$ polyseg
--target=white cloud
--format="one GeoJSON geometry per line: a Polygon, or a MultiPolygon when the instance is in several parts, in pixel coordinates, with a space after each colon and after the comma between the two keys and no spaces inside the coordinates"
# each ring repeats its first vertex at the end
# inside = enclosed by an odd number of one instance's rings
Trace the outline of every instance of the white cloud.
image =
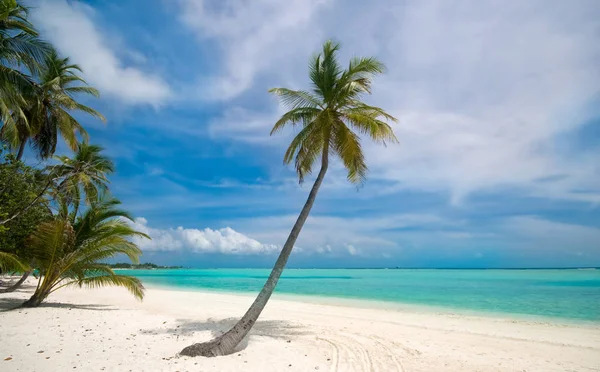
{"type": "Polygon", "coordinates": [[[558,249],[570,252],[576,252],[580,255],[587,255],[592,254],[598,256],[600,255],[600,228],[596,227],[553,221],[535,216],[517,216],[506,219],[502,227],[507,233],[516,235],[520,241],[531,242],[535,242],[535,247],[539,250],[558,249]]]}
{"type": "MultiPolygon", "coordinates": [[[[343,257],[354,256],[368,258],[381,257],[399,259],[418,256],[433,257],[439,254],[448,254],[454,256],[468,255],[479,258],[487,256],[486,252],[493,250],[498,256],[514,258],[517,262],[524,257],[528,260],[549,258],[550,265],[558,265],[551,257],[582,257],[595,263],[600,257],[600,229],[596,227],[554,221],[535,216],[524,216],[489,218],[482,221],[478,218],[462,219],[425,214],[398,214],[372,217],[345,217],[314,215],[309,217],[297,241],[304,255],[317,255],[327,257],[343,257]]],[[[230,222],[244,231],[252,232],[252,236],[263,242],[271,243],[284,242],[297,216],[293,215],[279,215],[275,216],[239,219],[230,222]]],[[[582,265],[571,262],[569,264],[582,265]]]]}
{"type": "MultiPolygon", "coordinates": [[[[67,2],[63,0],[41,1],[32,10],[32,18],[41,31],[44,37],[48,39],[65,55],[70,57],[73,62],[79,64],[82,68],[87,81],[93,86],[99,89],[101,93],[118,98],[129,104],[144,103],[158,105],[171,95],[169,86],[158,76],[144,72],[137,67],[125,66],[117,57],[111,47],[105,33],[97,28],[93,21],[94,12],[92,8],[79,2],[67,2]]],[[[143,62],[143,56],[135,51],[130,51],[129,55],[135,55],[138,62],[143,62]]]]}
{"type": "Polygon", "coordinates": [[[208,127],[210,136],[214,138],[226,138],[263,145],[264,144],[280,144],[281,140],[275,140],[269,136],[271,128],[278,118],[279,113],[260,113],[236,106],[224,110],[221,116],[215,118],[210,121],[208,127]]]}
{"type": "Polygon", "coordinates": [[[357,250],[353,245],[349,244],[347,246],[346,244],[346,249],[347,249],[349,254],[353,256],[359,254],[358,248],[357,250]]]}
{"type": "Polygon", "coordinates": [[[276,0],[257,0],[253,1],[227,0],[216,2],[204,0],[180,0],[182,22],[196,33],[201,42],[211,39],[216,40],[222,52],[223,68],[222,75],[207,81],[203,84],[211,98],[222,99],[232,98],[245,91],[252,85],[256,75],[262,72],[276,73],[279,66],[288,62],[294,50],[310,45],[311,41],[316,41],[319,37],[311,22],[314,12],[328,1],[322,0],[291,0],[283,2],[276,0]]]}
{"type": "MultiPolygon", "coordinates": [[[[581,0],[572,4],[558,0],[517,2],[495,1],[464,1],[459,4],[430,0],[404,3],[391,0],[373,4],[365,2],[325,2],[229,1],[223,7],[209,8],[206,1],[182,1],[182,19],[202,38],[211,38],[224,45],[221,56],[226,66],[220,79],[227,88],[225,98],[249,91],[252,95],[273,86],[307,87],[307,63],[310,53],[318,50],[320,42],[328,36],[342,41],[342,62],[352,53],[378,56],[388,65],[389,73],[375,82],[372,102],[387,109],[401,119],[395,130],[402,144],[385,148],[365,144],[372,177],[396,183],[388,192],[406,189],[448,192],[456,205],[472,192],[511,189],[528,196],[600,203],[600,170],[597,164],[598,148],[582,153],[574,143],[562,143],[567,134],[576,132],[595,112],[589,112],[590,102],[598,97],[600,82],[600,44],[596,42],[600,6],[596,0],[581,0]]],[[[268,138],[268,130],[279,112],[273,109],[262,112],[239,107],[227,112],[211,126],[212,134],[254,143],[268,138]]]]}
{"type": "Polygon", "coordinates": [[[137,218],[133,224],[135,229],[150,236],[152,240],[140,238],[135,238],[135,242],[144,250],[149,251],[175,251],[184,250],[199,253],[245,254],[267,254],[279,251],[279,247],[275,245],[263,244],[255,240],[228,227],[217,230],[206,228],[202,230],[185,228],[181,227],[165,229],[161,229],[149,227],[146,218],[137,218]]]}
{"type": "MultiPolygon", "coordinates": [[[[410,228],[429,229],[424,233],[430,235],[434,231],[460,228],[461,221],[452,221],[443,219],[434,215],[424,214],[399,214],[376,217],[345,217],[314,215],[309,216],[296,243],[303,248],[303,253],[309,253],[340,255],[380,255],[387,252],[397,251],[410,233],[410,228]]],[[[297,217],[296,215],[280,215],[275,216],[246,219],[238,219],[230,222],[246,231],[251,231],[256,238],[269,243],[284,242],[297,217]]]]}

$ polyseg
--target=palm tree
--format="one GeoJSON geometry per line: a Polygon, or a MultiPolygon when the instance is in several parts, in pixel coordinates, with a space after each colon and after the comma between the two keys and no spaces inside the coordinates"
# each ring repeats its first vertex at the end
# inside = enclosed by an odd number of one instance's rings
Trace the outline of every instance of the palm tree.
{"type": "Polygon", "coordinates": [[[114,172],[114,164],[110,159],[101,154],[102,147],[85,143],[80,143],[74,157],[70,158],[66,156],[56,156],[55,158],[61,162],[56,171],[58,175],[65,175],[64,179],[58,184],[55,191],[64,197],[68,203],[72,205],[73,209],[71,221],[75,220],[81,203],[82,195],[85,195],[85,200],[89,206],[97,202],[102,195],[108,190],[108,180],[107,175],[114,172]]]}
{"type": "MultiPolygon", "coordinates": [[[[88,206],[98,202],[108,189],[108,182],[107,175],[114,171],[114,166],[111,160],[99,153],[104,149],[99,146],[80,143],[76,154],[72,159],[66,156],[59,156],[55,157],[62,163],[47,168],[47,173],[43,176],[45,180],[36,193],[31,195],[31,201],[25,200],[18,210],[12,211],[8,216],[0,215],[0,229],[8,222],[20,217],[34,206],[43,204],[44,197],[48,195],[65,208],[63,215],[68,216],[70,223],[74,223],[81,205],[81,194],[85,195],[88,206]],[[71,206],[73,211],[68,213],[71,206]]],[[[31,273],[33,269],[24,263],[25,268],[16,269],[11,271],[23,272],[22,277],[13,285],[7,288],[0,289],[0,293],[12,292],[19,288],[31,273]]],[[[3,259],[9,264],[14,256],[0,256],[0,269],[3,259]]],[[[21,256],[22,262],[30,261],[21,256]]],[[[22,162],[15,163],[22,166],[22,162]]]]}
{"type": "Polygon", "coordinates": [[[44,184],[30,202],[24,204],[7,216],[0,215],[0,227],[19,216],[40,201],[49,193],[49,189],[53,189],[49,194],[54,199],[66,201],[65,207],[73,206],[71,222],[74,221],[80,206],[81,195],[85,193],[86,203],[91,204],[97,201],[108,189],[108,180],[107,175],[114,171],[114,166],[111,160],[100,154],[102,147],[81,142],[73,159],[66,156],[55,156],[62,164],[47,167],[47,173],[43,175],[44,179],[44,184]]]}
{"type": "Polygon", "coordinates": [[[25,118],[21,108],[24,103],[23,95],[31,94],[35,83],[32,78],[27,72],[34,75],[38,74],[43,63],[50,50],[50,45],[38,38],[38,33],[33,26],[27,19],[28,9],[20,4],[15,0],[0,0],[0,117],[2,124],[0,131],[0,137],[6,139],[15,138],[15,128],[14,117],[25,118]]]}
{"type": "Polygon", "coordinates": [[[24,96],[25,102],[21,109],[22,115],[13,111],[11,125],[5,125],[6,129],[3,137],[14,146],[18,146],[18,152],[17,159],[21,159],[27,141],[30,139],[39,157],[43,159],[49,158],[55,152],[59,133],[70,148],[75,152],[79,143],[78,134],[87,142],[88,134],[78,121],[70,114],[74,111],[80,111],[105,121],[105,119],[99,112],[78,102],[74,97],[79,94],[86,94],[98,97],[99,93],[96,89],[89,86],[77,73],[82,71],[79,66],[70,63],[68,58],[60,58],[56,51],[52,50],[46,58],[40,76],[40,83],[35,85],[30,95],[24,96]],[[74,85],[80,82],[84,85],[74,85]]]}
{"type": "Polygon", "coordinates": [[[90,206],[82,216],[73,224],[63,215],[59,215],[51,221],[42,223],[31,238],[31,248],[40,276],[36,290],[30,299],[22,305],[26,307],[37,307],[53,292],[66,286],[75,285],[93,288],[105,286],[122,286],[129,290],[136,298],[142,299],[144,295],[143,285],[138,278],[115,274],[103,261],[119,254],[126,254],[134,263],[138,263],[141,250],[130,239],[137,236],[149,238],[146,234],[134,230],[128,223],[132,218],[127,212],[117,209],[119,201],[111,197],[90,206]]]}
{"type": "Polygon", "coordinates": [[[321,158],[321,167],[306,202],[287,239],[267,281],[255,300],[240,321],[224,334],[209,342],[194,344],[183,349],[180,354],[190,356],[216,356],[232,353],[234,349],[248,333],[257,320],[272,294],[289,258],[297,238],[309,214],[328,168],[330,153],[337,156],[348,171],[347,177],[350,182],[360,184],[365,180],[367,167],[360,143],[359,135],[355,131],[385,145],[386,141],[397,142],[392,129],[384,120],[397,120],[380,108],[363,103],[360,99],[366,93],[370,93],[372,80],[375,75],[383,73],[384,65],[374,58],[355,58],[350,61],[348,68],[344,70],[335,58],[340,45],[329,41],[323,45],[322,53],[314,56],[309,66],[313,92],[280,88],[270,89],[290,110],[277,121],[270,134],[277,133],[288,125],[302,127],[284,154],[284,161],[287,165],[295,159],[294,165],[301,183],[306,175],[310,174],[317,159],[321,158]]]}

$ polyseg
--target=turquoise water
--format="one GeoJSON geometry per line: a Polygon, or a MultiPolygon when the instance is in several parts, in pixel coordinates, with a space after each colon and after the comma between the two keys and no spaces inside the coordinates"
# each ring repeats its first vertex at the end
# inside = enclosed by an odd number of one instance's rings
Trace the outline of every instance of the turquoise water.
{"type": "MultiPolygon", "coordinates": [[[[540,316],[577,320],[600,321],[600,270],[472,270],[384,269],[287,269],[277,287],[278,293],[384,301],[403,304],[424,305],[460,310],[540,316]]],[[[193,289],[236,292],[259,292],[270,271],[266,269],[182,269],[178,270],[124,270],[123,273],[139,277],[145,284],[169,286],[185,289],[193,289]]]]}

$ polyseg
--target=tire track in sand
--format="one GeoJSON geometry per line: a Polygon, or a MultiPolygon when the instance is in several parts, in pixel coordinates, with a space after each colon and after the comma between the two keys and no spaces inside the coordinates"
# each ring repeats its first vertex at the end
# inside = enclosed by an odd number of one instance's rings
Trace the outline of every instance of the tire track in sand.
{"type": "Polygon", "coordinates": [[[332,352],[332,363],[330,369],[331,372],[390,372],[394,371],[401,372],[406,372],[399,359],[399,352],[405,355],[412,354],[408,349],[395,343],[380,337],[373,335],[354,334],[336,331],[325,331],[316,338],[330,345],[332,352]]]}

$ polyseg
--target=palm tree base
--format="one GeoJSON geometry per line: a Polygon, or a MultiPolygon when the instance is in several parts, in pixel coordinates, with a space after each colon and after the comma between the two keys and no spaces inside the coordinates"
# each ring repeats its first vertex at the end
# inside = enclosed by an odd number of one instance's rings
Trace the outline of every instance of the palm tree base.
{"type": "Polygon", "coordinates": [[[28,300],[21,305],[21,307],[25,307],[30,308],[37,307],[42,303],[45,296],[41,296],[36,293],[34,293],[34,295],[28,300]]]}
{"type": "Polygon", "coordinates": [[[221,337],[212,340],[207,342],[202,343],[198,343],[185,347],[179,354],[182,356],[196,357],[198,356],[209,357],[213,357],[225,355],[232,353],[224,353],[221,347],[221,337]]]}

